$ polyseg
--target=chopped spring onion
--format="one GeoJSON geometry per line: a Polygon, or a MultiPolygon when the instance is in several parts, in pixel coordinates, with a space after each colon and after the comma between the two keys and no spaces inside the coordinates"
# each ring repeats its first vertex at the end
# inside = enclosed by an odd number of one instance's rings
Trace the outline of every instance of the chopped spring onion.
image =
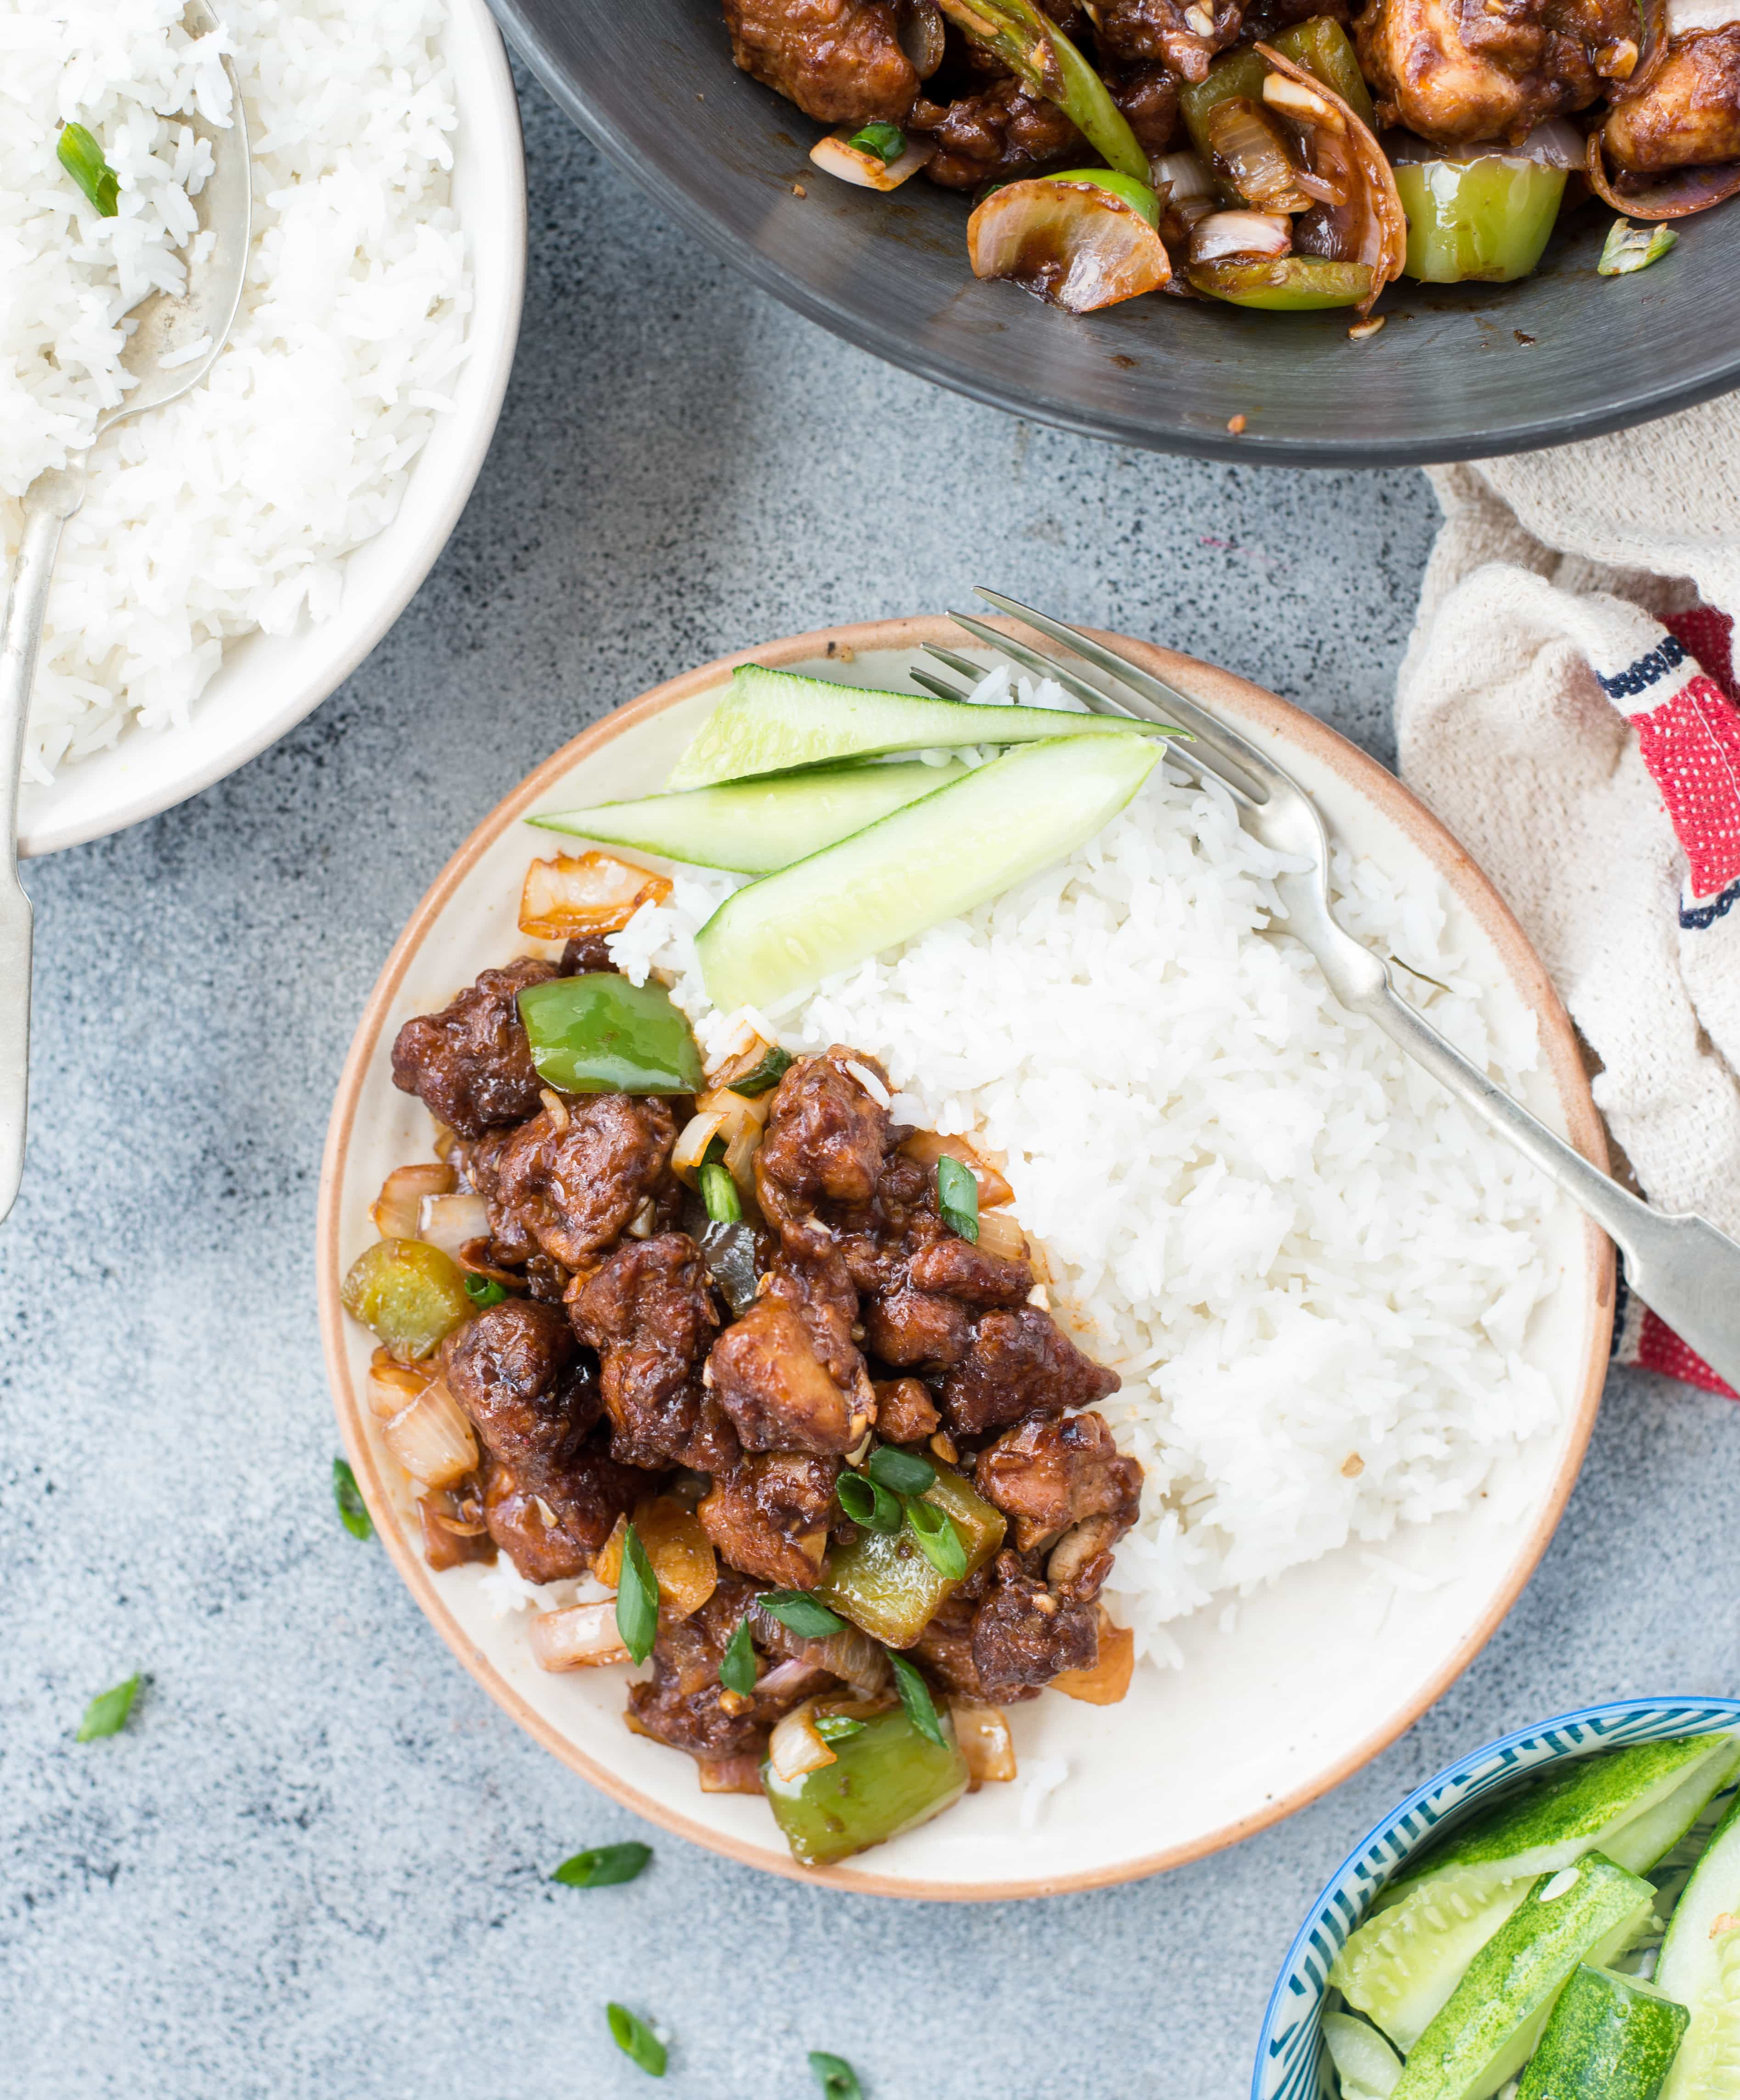
{"type": "Polygon", "coordinates": [[[697,1171],[697,1185],[709,1219],[717,1224],[740,1224],[743,1215],[740,1198],[729,1169],[720,1162],[709,1159],[703,1163],[697,1171]]]}
{"type": "Polygon", "coordinates": [[[616,1625],[623,1642],[636,1664],[644,1663],[652,1649],[658,1628],[659,1595],[656,1577],[635,1527],[632,1522],[625,1529],[615,1611],[616,1625]]]}
{"type": "Polygon", "coordinates": [[[967,1555],[953,1523],[945,1512],[933,1503],[914,1497],[905,1505],[905,1519],[927,1561],[947,1580],[957,1582],[964,1579],[967,1572],[967,1555]]]}
{"type": "Polygon", "coordinates": [[[1628,219],[1617,219],[1608,234],[1597,267],[1598,274],[1610,276],[1629,274],[1650,266],[1667,254],[1676,244],[1677,236],[1667,224],[1658,223],[1634,227],[1628,219]]]}
{"type": "Polygon", "coordinates": [[[923,1495],[936,1482],[936,1468],[922,1458],[891,1445],[882,1445],[871,1453],[866,1470],[873,1480],[896,1494],[905,1496],[923,1495]]]}
{"type": "Polygon", "coordinates": [[[350,1463],[341,1458],[333,1460],[333,1496],[338,1515],[346,1530],[358,1540],[368,1540],[372,1534],[372,1523],[350,1463]]]}
{"type": "Polygon", "coordinates": [[[792,1053],[775,1044],[771,1047],[747,1074],[731,1083],[730,1091],[746,1098],[757,1098],[776,1086],[795,1061],[792,1053]]]}
{"type": "Polygon", "coordinates": [[[644,1869],[652,1857],[652,1848],[641,1842],[632,1841],[582,1851],[562,1863],[550,1876],[553,1883],[584,1889],[613,1886],[634,1880],[644,1869]]]}
{"type": "Polygon", "coordinates": [[[667,2062],[667,2049],[644,2021],[617,2002],[608,2002],[606,2010],[610,2033],[618,2047],[641,2070],[654,2077],[663,2076],[667,2062]]]}
{"type": "Polygon", "coordinates": [[[976,1243],[979,1235],[977,1180],[969,1167],[947,1154],[939,1156],[936,1165],[939,1203],[944,1223],[963,1238],[976,1243]]]}
{"type": "Polygon", "coordinates": [[[801,1638],[821,1639],[844,1630],[846,1621],[802,1590],[775,1590],[763,1594],[756,1601],[761,1609],[801,1638]]]}
{"type": "Polygon", "coordinates": [[[945,1739],[929,1688],[916,1668],[899,1654],[890,1651],[889,1656],[901,1705],[910,1723],[918,1733],[936,1746],[944,1746],[945,1739]]]}
{"type": "Polygon", "coordinates": [[[836,1496],[841,1507],[852,1521],[874,1531],[892,1535],[899,1532],[905,1519],[899,1498],[880,1482],[857,1472],[846,1471],[840,1476],[836,1486],[836,1496]]]}
{"type": "Polygon", "coordinates": [[[892,163],[905,151],[907,141],[905,135],[899,127],[889,122],[876,121],[866,124],[846,141],[848,149],[876,155],[886,163],[892,163]]]}
{"type": "Polygon", "coordinates": [[[88,1705],[77,1733],[77,1740],[81,1743],[113,1736],[125,1727],[142,1682],[140,1675],[137,1674],[94,1698],[88,1705]]]}
{"type": "Polygon", "coordinates": [[[808,2054],[808,2064],[826,2100],[862,2100],[861,2089],[855,2073],[848,2061],[835,2054],[813,2050],[808,2054]]]}
{"type": "Polygon", "coordinates": [[[865,1724],[863,1721],[845,1714],[828,1714],[817,1717],[812,1723],[815,1732],[825,1742],[832,1743],[862,1732],[865,1724]]]}
{"type": "Polygon", "coordinates": [[[463,1277],[463,1286],[468,1298],[478,1310],[485,1310],[503,1302],[508,1295],[504,1287],[496,1280],[469,1273],[463,1277]]]}
{"type": "Polygon", "coordinates": [[[99,142],[86,127],[77,123],[68,123],[61,130],[57,147],[57,158],[100,215],[115,218],[118,210],[119,179],[107,161],[99,142]]]}
{"type": "Polygon", "coordinates": [[[749,1621],[747,1617],[737,1626],[722,1657],[717,1674],[722,1688],[740,1696],[747,1696],[753,1692],[758,1675],[749,1621]]]}

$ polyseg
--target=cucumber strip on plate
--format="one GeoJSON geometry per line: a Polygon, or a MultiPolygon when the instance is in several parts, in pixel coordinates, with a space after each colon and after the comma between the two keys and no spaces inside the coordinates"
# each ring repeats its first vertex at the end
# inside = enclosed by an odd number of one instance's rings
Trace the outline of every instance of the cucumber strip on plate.
{"type": "Polygon", "coordinates": [[[1391,2100],[1489,2100],[1525,2063],[1533,2051],[1561,1990],[1580,1964],[1603,1965],[1623,1951],[1653,1915],[1654,1890],[1649,1883],[1597,1852],[1541,1878],[1469,1964],[1463,1977],[1407,2058],[1391,2100]]]}
{"type": "Polygon", "coordinates": [[[753,875],[767,874],[813,854],[962,776],[967,770],[958,760],[943,764],[855,764],[741,779],[702,788],[537,816],[528,821],[541,827],[657,854],[671,860],[753,875]]]}
{"type": "Polygon", "coordinates": [[[1024,743],[1052,737],[1178,734],[1130,718],[1018,706],[981,705],[859,688],[751,664],[738,667],[729,689],[680,759],[666,784],[671,791],[693,789],[726,780],[848,759],[863,759],[912,750],[1024,743]]]}
{"type": "Polygon", "coordinates": [[[1518,2100],[1656,2100],[1680,2048],[1689,2018],[1685,2007],[1640,1979],[1614,1974],[1611,1970],[1580,1965],[1562,1992],[1522,2078],[1518,2100]]]}
{"type": "Polygon", "coordinates": [[[1366,2022],[1343,2012],[1331,2011],[1322,2015],[1321,2026],[1324,2043],[1337,2071],[1342,2100],[1388,2100],[1401,2076],[1402,2063],[1379,2032],[1366,2022]]]}
{"type": "Polygon", "coordinates": [[[1017,748],[841,842],[735,892],[702,928],[695,942],[710,1000],[724,1012],[747,1004],[768,1011],[827,977],[988,899],[1061,858],[1092,836],[1129,801],[1163,753],[1158,741],[1126,735],[1059,739],[1017,748]]]}
{"type": "Polygon", "coordinates": [[[1740,1802],[1736,1802],[1715,1833],[1674,1910],[1654,1979],[1658,1988],[1686,2006],[1691,2017],[1689,2032],[1663,2089],[1662,2100],[1731,2100],[1740,2093],[1740,1802]]]}
{"type": "Polygon", "coordinates": [[[1642,1873],[1666,1856],[1740,1767],[1740,1737],[1702,1736],[1641,1745],[1568,1763],[1471,1819],[1383,1891],[1371,1916],[1350,1937],[1332,1968],[1330,1981],[1405,2051],[1413,2047],[1474,1957],[1517,1908],[1536,1876],[1559,1870],[1596,1849],[1632,1872],[1642,1873]]]}

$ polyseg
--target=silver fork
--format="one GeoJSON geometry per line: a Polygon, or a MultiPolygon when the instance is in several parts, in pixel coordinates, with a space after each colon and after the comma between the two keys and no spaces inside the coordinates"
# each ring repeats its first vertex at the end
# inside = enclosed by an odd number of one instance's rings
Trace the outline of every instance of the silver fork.
{"type": "MultiPolygon", "coordinates": [[[[1348,1010],[1367,1017],[1534,1163],[1610,1236],[1623,1255],[1629,1286],[1727,1382],[1740,1390],[1740,1246],[1700,1215],[1658,1213],[1591,1163],[1455,1048],[1396,990],[1385,961],[1346,931],[1333,916],[1328,888],[1329,844],[1322,818],[1310,796],[1269,754],[1196,702],[1081,631],[982,586],[976,594],[1115,682],[1119,690],[1110,695],[1059,660],[959,611],[949,615],[970,636],[1031,674],[1053,679],[1097,713],[1130,715],[1188,730],[1193,740],[1169,743],[1165,758],[1218,783],[1233,799],[1244,828],[1266,846],[1309,864],[1275,880],[1288,928],[1313,952],[1337,998],[1348,1010]]],[[[933,646],[927,652],[971,686],[985,674],[982,664],[933,646]]],[[[962,688],[917,668],[913,680],[940,698],[961,699],[962,688]]]]}

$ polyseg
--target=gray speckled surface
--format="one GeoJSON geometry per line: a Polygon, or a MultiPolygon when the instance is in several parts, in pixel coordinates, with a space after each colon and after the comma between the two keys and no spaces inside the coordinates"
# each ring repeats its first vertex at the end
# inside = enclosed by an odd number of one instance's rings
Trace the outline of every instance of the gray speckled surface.
{"type": "Polygon", "coordinates": [[[1023,1907],[896,1907],[772,1882],[661,1837],[654,1869],[630,1888],[583,1895],[544,1879],[567,1851],[637,1826],[519,1736],[460,1670],[410,1604],[384,1555],[337,1526],[327,1480],[336,1441],[318,1352],[310,1245],[324,1118],[352,1025],[394,933],[472,822],[576,726],[650,683],[716,652],[804,626],[943,605],[983,574],[1038,601],[1214,656],[1299,699],[1387,757],[1387,695],[1433,523],[1426,485],[1412,475],[1266,475],[1095,449],[923,389],[769,306],[656,218],[531,90],[533,268],[519,364],[499,439],[456,537],[413,607],[357,677],[294,736],[214,792],[148,825],[29,871],[39,913],[37,1073],[29,1180],[0,1251],[0,2089],[24,2097],[478,2100],[521,2091],[632,2095],[648,2089],[605,2036],[602,2002],[621,1996],[672,2032],[670,2091],[717,2100],[798,2100],[812,2046],[854,2058],[870,2100],[1137,2093],[1235,2100],[1271,1976],[1305,1903],[1368,1822],[1445,1759],[1519,1722],[1613,1693],[1736,1689],[1740,1543],[1729,1515],[1740,1412],[1648,1378],[1615,1379],[1571,1511],[1536,1581],[1475,1668],[1403,1743],[1313,1809],[1236,1851],[1144,1886],[1023,1907]],[[87,1697],[134,1669],[149,1683],[126,1735],[83,1748],[72,1736],[87,1697]]]}

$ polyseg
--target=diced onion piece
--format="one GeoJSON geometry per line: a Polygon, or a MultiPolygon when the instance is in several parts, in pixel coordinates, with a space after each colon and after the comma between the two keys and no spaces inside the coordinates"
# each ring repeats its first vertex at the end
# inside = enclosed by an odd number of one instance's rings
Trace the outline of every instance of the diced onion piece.
{"type": "Polygon", "coordinates": [[[1139,210],[1095,183],[1029,179],[1006,184],[985,198],[968,219],[969,260],[980,279],[1007,279],[1073,313],[1092,311],[1161,289],[1170,277],[1170,262],[1158,233],[1139,210]]]}
{"type": "Polygon", "coordinates": [[[421,1202],[415,1237],[458,1258],[464,1246],[474,1241],[487,1238],[490,1231],[487,1202],[483,1197],[474,1193],[443,1193],[425,1196],[421,1202]]]}
{"type": "Polygon", "coordinates": [[[696,1761],[700,1791],[710,1793],[760,1794],[764,1792],[760,1775],[760,1759],[752,1754],[730,1758],[696,1761]]]}
{"type": "Polygon", "coordinates": [[[1531,131],[1519,147],[1507,149],[1505,157],[1526,159],[1570,171],[1583,170],[1586,161],[1585,139],[1576,126],[1562,116],[1546,119],[1531,131]]]}
{"type": "Polygon", "coordinates": [[[1279,258],[1289,254],[1292,246],[1290,221],[1284,216],[1242,210],[1229,210],[1212,214],[1198,221],[1191,229],[1191,262],[1203,263],[1233,257],[1279,258]]]}
{"type": "Polygon", "coordinates": [[[612,1590],[619,1587],[622,1557],[628,1519],[619,1515],[606,1542],[595,1557],[591,1572],[594,1580],[612,1590]]]}
{"type": "Polygon", "coordinates": [[[579,934],[615,932],[626,925],[643,902],[660,902],[671,893],[671,880],[651,871],[596,850],[577,857],[559,854],[551,860],[533,862],[526,871],[518,919],[520,933],[532,937],[560,941],[579,934]]]}
{"type": "Polygon", "coordinates": [[[1345,124],[1338,112],[1313,86],[1273,72],[1264,77],[1262,98],[1267,106],[1304,124],[1327,124],[1332,130],[1345,129],[1345,124]]]}
{"type": "Polygon", "coordinates": [[[384,1422],[402,1411],[416,1398],[434,1375],[433,1366],[427,1364],[405,1365],[400,1362],[385,1348],[376,1350],[371,1361],[367,1386],[367,1395],[371,1411],[384,1422]]]}
{"type": "Polygon", "coordinates": [[[658,1583],[661,1605],[679,1618],[686,1618],[709,1599],[718,1583],[717,1563],[714,1547],[693,1510],[671,1496],[661,1495],[640,1503],[635,1511],[633,1522],[658,1583]]]}
{"type": "Polygon", "coordinates": [[[885,192],[896,189],[929,163],[937,150],[934,139],[910,137],[904,150],[892,161],[884,161],[879,154],[857,150],[849,143],[852,133],[844,131],[824,137],[812,148],[809,157],[817,168],[848,183],[885,192]]]}
{"type": "Polygon", "coordinates": [[[698,1112],[689,1120],[679,1135],[671,1156],[672,1170],[689,1186],[694,1187],[699,1167],[715,1137],[718,1136],[725,1120],[725,1112],[716,1109],[706,1112],[698,1112]]]}
{"type": "Polygon", "coordinates": [[[1306,210],[1307,201],[1293,182],[1293,165],[1279,129],[1260,105],[1244,95],[1231,95],[1214,104],[1207,118],[1210,164],[1249,205],[1266,212],[1289,213],[1306,210]]]}
{"type": "Polygon", "coordinates": [[[1099,1621],[1099,1642],[1097,1661],[1089,1669],[1063,1672],[1051,1680],[1051,1688],[1076,1700],[1103,1706],[1121,1701],[1128,1692],[1133,1672],[1134,1656],[1133,1632],[1113,1625],[1102,1611],[1099,1621]]]}
{"type": "Polygon", "coordinates": [[[995,1706],[951,1704],[950,1712],[958,1742],[967,1762],[970,1776],[969,1791],[976,1792],[983,1784],[1014,1781],[1017,1776],[1017,1763],[1007,1720],[1002,1711],[995,1706]]]}
{"type": "Polygon", "coordinates": [[[813,1727],[814,1701],[806,1701],[782,1718],[773,1730],[769,1745],[769,1754],[773,1770],[780,1779],[788,1782],[836,1761],[836,1754],[813,1727]]]}
{"type": "Polygon", "coordinates": [[[607,1600],[539,1613],[531,1619],[528,1635],[535,1661],[545,1671],[558,1672],[628,1661],[629,1657],[616,1626],[614,1602],[607,1600]]]}
{"type": "Polygon", "coordinates": [[[970,1169],[978,1185],[979,1202],[982,1227],[985,1213],[1011,1202],[1015,1191],[1000,1171],[980,1154],[965,1137],[942,1136],[932,1132],[914,1132],[899,1148],[902,1154],[928,1170],[934,1170],[937,1159],[947,1154],[970,1169]]]}
{"type": "Polygon", "coordinates": [[[1212,180],[1207,167],[1194,152],[1178,151],[1154,157],[1151,161],[1152,182],[1156,192],[1166,192],[1174,207],[1198,199],[1210,199],[1214,194],[1212,180]]]}
{"type": "Polygon", "coordinates": [[[997,1259],[1011,1261],[1024,1261],[1029,1259],[1029,1244],[1015,1217],[1007,1211],[980,1212],[978,1249],[997,1259]]]}
{"type": "Polygon", "coordinates": [[[728,1136],[745,1120],[763,1128],[772,1116],[773,1090],[757,1096],[745,1096],[726,1087],[716,1086],[695,1098],[698,1112],[716,1110],[726,1116],[730,1127],[728,1136]]]}
{"type": "Polygon", "coordinates": [[[477,1467],[478,1454],[470,1424],[439,1376],[429,1379],[418,1395],[385,1426],[382,1436],[390,1453],[404,1470],[427,1486],[444,1487],[477,1467]]]}
{"type": "Polygon", "coordinates": [[[842,1680],[861,1697],[873,1698],[886,1691],[892,1674],[885,1649],[855,1626],[848,1625],[842,1631],[828,1636],[821,1646],[821,1666],[842,1680]]]}
{"type": "Polygon", "coordinates": [[[454,1189],[457,1177],[452,1167],[443,1163],[422,1163],[399,1167],[388,1175],[369,1213],[382,1238],[412,1239],[419,1238],[420,1207],[425,1198],[446,1194],[454,1189]]]}
{"type": "Polygon", "coordinates": [[[752,1158],[760,1145],[762,1132],[759,1125],[746,1120],[727,1145],[724,1163],[741,1193],[753,1194],[753,1186],[752,1158]]]}

